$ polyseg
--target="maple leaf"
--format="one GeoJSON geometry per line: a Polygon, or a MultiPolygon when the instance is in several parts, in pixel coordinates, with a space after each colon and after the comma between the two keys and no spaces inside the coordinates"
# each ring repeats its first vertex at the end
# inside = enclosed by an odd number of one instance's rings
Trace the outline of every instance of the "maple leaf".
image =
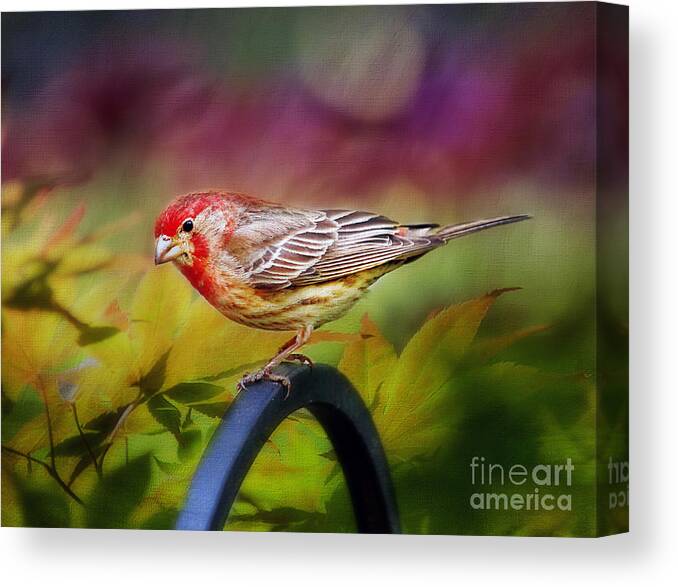
{"type": "Polygon", "coordinates": [[[360,392],[371,410],[389,458],[396,461],[404,461],[433,452],[454,421],[453,413],[447,416],[439,412],[440,402],[454,392],[454,374],[468,353],[480,325],[487,312],[498,297],[507,290],[497,290],[479,298],[449,307],[432,315],[409,341],[399,356],[375,325],[366,315],[361,323],[360,339],[347,344],[338,367],[351,381],[360,392]]]}

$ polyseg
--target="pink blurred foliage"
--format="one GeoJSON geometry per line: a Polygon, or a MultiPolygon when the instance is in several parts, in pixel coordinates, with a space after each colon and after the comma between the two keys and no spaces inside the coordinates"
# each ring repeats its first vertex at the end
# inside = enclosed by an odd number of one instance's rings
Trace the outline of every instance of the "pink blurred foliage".
{"type": "Polygon", "coordinates": [[[199,75],[194,73],[193,61],[183,48],[169,44],[127,44],[103,43],[91,49],[69,69],[56,75],[33,99],[26,107],[6,115],[7,129],[3,138],[3,175],[4,179],[47,177],[60,179],[67,183],[87,181],[98,168],[117,156],[126,153],[129,165],[141,169],[144,161],[153,154],[153,150],[175,135],[183,124],[190,124],[207,102],[213,87],[199,75]]]}
{"type": "MultiPolygon", "coordinates": [[[[164,164],[177,192],[216,186],[263,194],[322,200],[343,193],[372,194],[396,181],[407,182],[434,196],[466,192],[516,176],[530,176],[546,184],[591,182],[595,160],[595,72],[592,58],[593,28],[571,35],[564,29],[471,43],[464,39],[431,46],[421,84],[408,107],[387,121],[362,122],[318,102],[291,69],[248,81],[222,78],[204,64],[200,53],[177,42],[102,43],[44,87],[25,108],[6,112],[3,142],[3,179],[48,178],[66,183],[87,181],[103,166],[123,161],[126,173],[143,173],[149,164],[164,164]]],[[[605,97],[613,109],[619,88],[609,86],[605,97]]]]}

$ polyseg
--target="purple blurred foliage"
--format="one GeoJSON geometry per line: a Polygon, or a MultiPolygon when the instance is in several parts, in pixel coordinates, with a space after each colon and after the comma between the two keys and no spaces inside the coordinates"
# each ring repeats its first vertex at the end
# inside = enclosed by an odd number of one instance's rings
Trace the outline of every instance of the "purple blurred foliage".
{"type": "Polygon", "coordinates": [[[128,153],[127,161],[133,166],[151,156],[154,148],[162,144],[176,133],[178,128],[197,118],[217,86],[194,72],[194,60],[185,48],[170,44],[147,43],[127,44],[102,43],[86,52],[85,56],[66,71],[53,77],[25,108],[5,115],[7,129],[3,138],[3,175],[5,179],[47,177],[62,179],[65,183],[86,181],[102,165],[121,154],[128,153]]]}
{"type": "MultiPolygon", "coordinates": [[[[367,196],[397,180],[408,182],[435,197],[491,186],[512,177],[530,177],[549,186],[591,183],[595,170],[595,78],[592,25],[585,23],[572,35],[572,22],[478,42],[477,34],[431,47],[423,79],[409,107],[392,119],[375,123],[356,120],[323,104],[310,94],[291,70],[249,81],[220,79],[205,66],[199,52],[175,42],[101,43],[65,72],[56,75],[24,108],[4,112],[3,179],[49,178],[65,182],[85,182],[103,165],[122,161],[126,173],[142,173],[151,162],[165,163],[177,191],[210,187],[224,187],[264,194],[320,199],[340,193],[355,193],[367,196]]],[[[613,112],[624,94],[623,82],[612,80],[599,96],[613,112]]]]}

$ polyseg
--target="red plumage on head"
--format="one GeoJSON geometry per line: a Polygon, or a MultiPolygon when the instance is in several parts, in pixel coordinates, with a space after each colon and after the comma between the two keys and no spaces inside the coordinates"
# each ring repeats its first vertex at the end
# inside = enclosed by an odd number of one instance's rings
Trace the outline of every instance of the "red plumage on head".
{"type": "Polygon", "coordinates": [[[210,205],[223,206],[225,199],[217,192],[205,192],[203,193],[193,193],[182,196],[173,201],[158,217],[156,221],[154,233],[156,238],[162,234],[169,236],[174,235],[185,220],[189,218],[194,218],[210,205]]]}
{"type": "MultiPolygon", "coordinates": [[[[191,193],[178,197],[161,212],[156,221],[154,229],[156,239],[161,235],[172,236],[179,232],[184,222],[188,219],[195,219],[207,209],[218,210],[224,212],[231,211],[230,217],[234,211],[234,199],[238,200],[238,196],[225,192],[210,191],[191,193]]],[[[209,261],[210,246],[206,237],[196,230],[191,233],[192,253],[192,262],[188,264],[180,264],[179,269],[197,290],[208,300],[212,300],[214,283],[206,268],[209,261]]]]}
{"type": "Polygon", "coordinates": [[[253,203],[261,201],[241,193],[214,191],[188,193],[177,198],[157,217],[154,232],[156,238],[162,234],[169,236],[176,234],[183,222],[189,218],[194,219],[207,208],[219,209],[227,213],[226,216],[230,216],[233,221],[239,210],[245,208],[253,203]]]}

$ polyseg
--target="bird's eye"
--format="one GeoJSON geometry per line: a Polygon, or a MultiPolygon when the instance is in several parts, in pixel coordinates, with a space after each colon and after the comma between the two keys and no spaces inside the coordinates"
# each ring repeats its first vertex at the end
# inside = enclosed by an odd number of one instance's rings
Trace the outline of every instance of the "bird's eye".
{"type": "Polygon", "coordinates": [[[182,226],[182,230],[187,233],[192,231],[194,226],[193,221],[192,219],[188,219],[186,220],[185,220],[182,226]]]}

